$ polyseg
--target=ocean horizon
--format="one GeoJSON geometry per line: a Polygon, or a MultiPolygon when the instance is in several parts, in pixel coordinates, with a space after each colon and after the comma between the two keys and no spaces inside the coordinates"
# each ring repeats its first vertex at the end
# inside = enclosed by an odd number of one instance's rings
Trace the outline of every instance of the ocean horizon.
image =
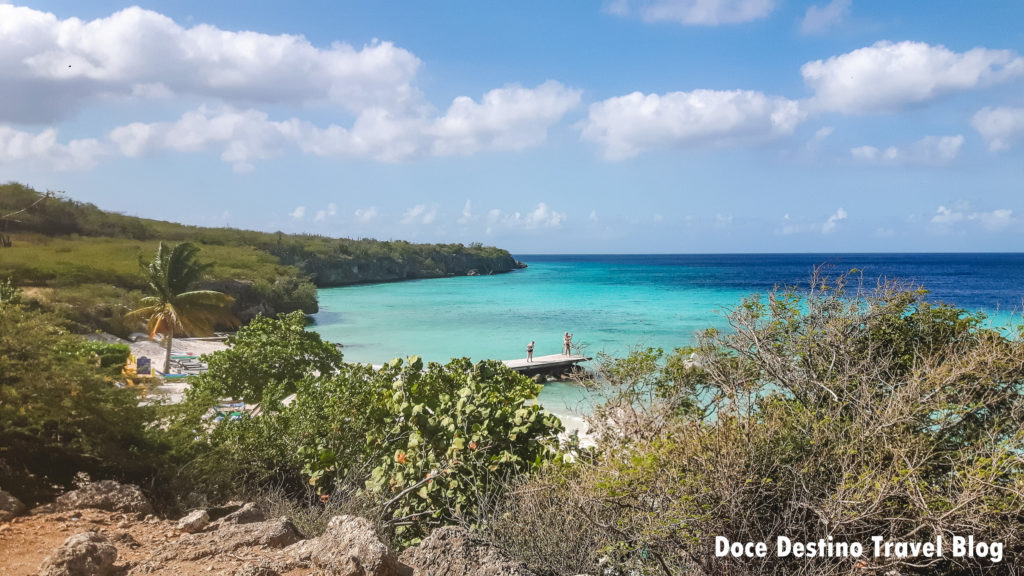
{"type": "MultiPolygon", "coordinates": [[[[529,268],[489,276],[453,277],[319,289],[320,310],[310,328],[328,340],[341,343],[347,361],[380,364],[393,358],[419,355],[427,361],[445,362],[454,357],[506,360],[525,357],[525,345],[534,339],[538,356],[560,352],[563,331],[570,331],[588,356],[604,353],[621,357],[633,347],[658,347],[668,350],[692,344],[696,333],[708,327],[726,328],[725,314],[746,296],[766,293],[777,287],[807,288],[816,266],[824,266],[827,274],[836,275],[856,269],[855,278],[869,290],[881,281],[898,279],[929,290],[929,299],[988,314],[991,325],[1002,326],[1018,320],[1024,297],[1024,253],[805,253],[797,254],[515,254],[529,268]]],[[[555,382],[545,387],[541,401],[555,412],[584,411],[589,402],[578,388],[555,382]]]]}

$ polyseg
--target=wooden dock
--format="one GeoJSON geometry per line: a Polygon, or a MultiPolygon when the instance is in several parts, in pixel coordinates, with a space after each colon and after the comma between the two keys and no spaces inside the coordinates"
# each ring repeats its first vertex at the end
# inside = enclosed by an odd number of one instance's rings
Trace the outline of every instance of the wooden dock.
{"type": "Polygon", "coordinates": [[[526,358],[502,361],[505,365],[515,371],[528,376],[539,374],[556,376],[568,373],[580,363],[592,360],[591,357],[580,355],[552,354],[554,355],[536,356],[529,363],[526,358]]]}

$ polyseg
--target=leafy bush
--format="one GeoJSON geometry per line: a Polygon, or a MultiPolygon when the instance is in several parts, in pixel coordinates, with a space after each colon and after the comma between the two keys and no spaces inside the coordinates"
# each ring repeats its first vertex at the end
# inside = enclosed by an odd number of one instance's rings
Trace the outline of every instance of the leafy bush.
{"type": "Polygon", "coordinates": [[[601,370],[610,400],[592,419],[601,440],[594,454],[581,458],[567,482],[541,478],[512,494],[491,526],[496,539],[535,566],[557,566],[567,574],[566,557],[575,559],[571,572],[593,571],[597,559],[605,558],[604,570],[641,573],[766,574],[1012,573],[1024,557],[1024,539],[1019,529],[1024,504],[1024,343],[983,327],[981,315],[927,302],[922,292],[889,285],[871,293],[847,292],[842,278],[815,284],[809,293],[782,291],[748,299],[730,314],[730,330],[703,332],[695,349],[676,352],[665,361],[654,351],[636,351],[627,359],[606,361],[601,370]],[[861,542],[868,553],[862,558],[718,558],[713,550],[716,535],[740,542],[767,542],[771,552],[779,535],[798,541],[861,542]],[[873,558],[871,537],[877,535],[893,541],[931,541],[943,535],[946,548],[943,558],[873,558]],[[565,529],[589,524],[588,536],[576,541],[589,552],[567,556],[558,546],[530,546],[515,535],[541,533],[552,523],[565,529]],[[954,534],[1004,546],[1000,563],[983,558],[953,558],[949,546],[954,534]],[[564,519],[535,504],[566,502],[564,519]]]}
{"type": "Polygon", "coordinates": [[[431,527],[461,521],[473,525],[479,523],[484,505],[497,496],[506,481],[536,468],[557,455],[557,434],[562,431],[560,420],[537,405],[525,403],[535,399],[541,388],[494,360],[473,364],[467,359],[457,359],[444,366],[431,362],[424,371],[420,359],[412,358],[406,366],[396,359],[377,373],[378,390],[366,435],[367,450],[373,457],[373,468],[365,488],[382,499],[381,512],[399,540],[408,544],[426,535],[431,527]]]}
{"type": "Polygon", "coordinates": [[[112,363],[123,362],[124,350],[118,346],[96,346],[64,331],[56,317],[8,301],[0,305],[0,469],[0,485],[31,504],[53,495],[55,488],[69,486],[76,472],[83,471],[98,477],[116,477],[138,482],[154,471],[156,446],[146,430],[154,415],[151,408],[139,406],[138,396],[132,391],[115,387],[107,374],[111,370],[96,365],[95,354],[112,363]]]}
{"type": "Polygon", "coordinates": [[[88,341],[84,341],[79,346],[80,354],[84,355],[87,359],[96,359],[98,366],[102,368],[112,368],[116,370],[110,373],[115,376],[120,373],[120,368],[126,364],[127,359],[131,352],[129,346],[125,344],[88,341]]]}
{"type": "Polygon", "coordinates": [[[321,340],[319,334],[305,330],[305,316],[298,311],[273,318],[260,316],[227,339],[228,349],[205,357],[209,370],[193,380],[190,393],[233,398],[252,403],[263,403],[266,409],[276,409],[278,403],[287,396],[296,392],[301,381],[319,374],[330,375],[339,370],[343,356],[334,345],[321,340]]]}
{"type": "Polygon", "coordinates": [[[416,541],[434,526],[456,522],[477,523],[487,503],[497,497],[506,482],[554,458],[559,420],[533,403],[540,388],[496,361],[473,363],[465,359],[424,367],[420,359],[396,360],[378,370],[366,365],[341,364],[341,353],[314,333],[304,331],[301,314],[257,319],[229,341],[233,348],[206,357],[211,370],[194,380],[188,403],[172,421],[170,433],[187,447],[181,457],[192,462],[188,468],[211,490],[226,496],[231,487],[260,491],[270,486],[300,499],[311,484],[326,498],[350,500],[354,493],[372,506],[381,526],[404,545],[416,541]],[[200,415],[225,395],[264,402],[260,416],[212,425],[200,415]],[[287,407],[277,402],[293,391],[297,396],[287,407]]]}

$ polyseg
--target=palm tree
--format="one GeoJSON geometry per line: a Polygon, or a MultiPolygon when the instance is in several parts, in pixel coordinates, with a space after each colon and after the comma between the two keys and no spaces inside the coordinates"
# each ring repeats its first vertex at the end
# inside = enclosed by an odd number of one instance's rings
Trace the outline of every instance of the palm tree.
{"type": "Polygon", "coordinates": [[[199,248],[187,242],[179,244],[168,250],[162,241],[153,261],[141,266],[153,295],[141,298],[142,307],[128,313],[128,317],[143,318],[147,323],[147,331],[151,340],[158,333],[163,334],[166,351],[163,373],[169,372],[173,338],[175,333],[197,335],[210,335],[215,324],[237,325],[237,320],[229,308],[235,299],[220,292],[209,290],[197,290],[189,291],[189,287],[196,282],[211,264],[200,264],[196,258],[199,248]]]}

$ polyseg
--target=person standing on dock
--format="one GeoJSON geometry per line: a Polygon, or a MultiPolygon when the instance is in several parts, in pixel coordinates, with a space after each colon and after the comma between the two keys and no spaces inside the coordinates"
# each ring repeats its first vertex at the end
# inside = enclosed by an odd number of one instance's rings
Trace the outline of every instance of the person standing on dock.
{"type": "Polygon", "coordinates": [[[563,350],[563,354],[567,356],[571,354],[571,343],[573,335],[567,331],[564,333],[563,350]]]}
{"type": "Polygon", "coordinates": [[[533,362],[534,341],[532,341],[526,346],[527,358],[527,362],[533,362]]]}

